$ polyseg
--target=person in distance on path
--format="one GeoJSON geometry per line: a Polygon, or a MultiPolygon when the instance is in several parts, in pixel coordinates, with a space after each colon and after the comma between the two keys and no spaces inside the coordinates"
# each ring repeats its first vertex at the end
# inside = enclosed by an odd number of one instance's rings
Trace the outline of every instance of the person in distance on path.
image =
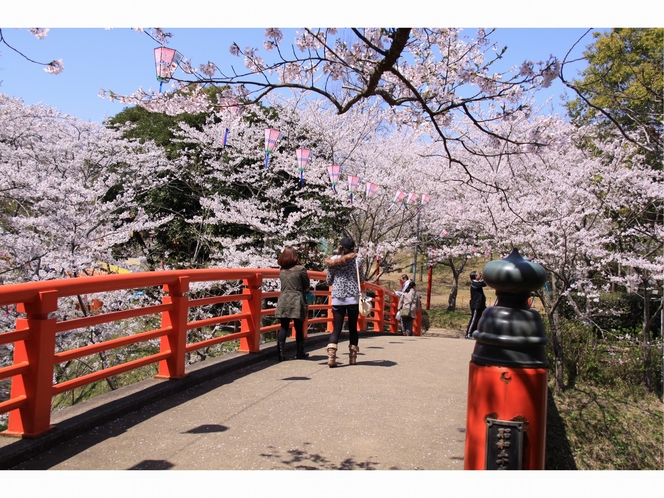
{"type": "Polygon", "coordinates": [[[465,336],[466,339],[472,339],[472,334],[477,328],[478,323],[486,307],[486,298],[483,289],[486,285],[482,278],[482,274],[472,270],[470,274],[471,283],[470,288],[470,300],[471,316],[465,336]]]}

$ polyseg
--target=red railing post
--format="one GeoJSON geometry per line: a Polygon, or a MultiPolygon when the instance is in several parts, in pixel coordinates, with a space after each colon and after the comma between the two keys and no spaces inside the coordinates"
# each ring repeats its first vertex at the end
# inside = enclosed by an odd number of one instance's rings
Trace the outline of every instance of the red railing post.
{"type": "Polygon", "coordinates": [[[374,332],[378,332],[383,333],[385,328],[385,293],[384,289],[379,287],[380,288],[375,289],[374,308],[374,317],[378,321],[374,323],[375,328],[374,332]]]}
{"type": "Polygon", "coordinates": [[[171,305],[170,309],[162,314],[162,328],[171,327],[170,333],[161,337],[160,346],[161,353],[170,351],[170,355],[167,359],[159,361],[159,372],[156,378],[167,378],[172,379],[185,377],[185,363],[187,338],[188,304],[189,277],[184,276],[178,278],[178,282],[171,284],[166,284],[164,290],[169,294],[163,296],[162,303],[171,305]]]}
{"type": "Polygon", "coordinates": [[[395,317],[398,310],[398,299],[396,295],[391,295],[390,304],[390,313],[389,332],[393,334],[399,334],[399,323],[395,317]]]}
{"type": "Polygon", "coordinates": [[[332,291],[332,287],[329,287],[326,297],[327,297],[327,303],[328,307],[326,310],[327,323],[326,330],[327,333],[332,333],[334,330],[334,320],[332,310],[332,297],[331,295],[332,291]]]}
{"type": "Polygon", "coordinates": [[[247,299],[242,301],[242,314],[249,313],[251,317],[242,319],[241,324],[242,331],[250,331],[249,336],[240,339],[240,352],[260,352],[260,342],[262,315],[262,286],[263,278],[261,272],[256,274],[243,280],[244,286],[242,294],[250,296],[247,299]]]}
{"type": "Polygon", "coordinates": [[[11,398],[26,396],[25,406],[9,412],[8,429],[3,434],[21,437],[35,437],[51,429],[50,421],[56,329],[56,318],[49,318],[49,313],[57,311],[58,292],[53,290],[39,292],[36,302],[18,304],[18,311],[28,314],[26,319],[17,319],[16,329],[30,328],[29,338],[15,342],[14,363],[29,362],[28,371],[12,379],[11,398]]]}

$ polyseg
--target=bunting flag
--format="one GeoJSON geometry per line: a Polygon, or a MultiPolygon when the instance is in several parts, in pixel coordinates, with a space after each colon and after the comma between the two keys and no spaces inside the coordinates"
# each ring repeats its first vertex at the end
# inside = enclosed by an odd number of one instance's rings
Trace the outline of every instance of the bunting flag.
{"type": "Polygon", "coordinates": [[[295,150],[298,164],[298,169],[300,172],[300,183],[303,187],[304,183],[304,178],[303,174],[308,164],[311,154],[311,150],[307,149],[299,148],[295,150]]]}
{"type": "Polygon", "coordinates": [[[351,206],[353,203],[353,195],[356,191],[358,187],[360,180],[360,176],[348,175],[348,180],[350,196],[350,200],[351,206]]]}
{"type": "Polygon", "coordinates": [[[280,131],[272,129],[265,129],[265,169],[268,169],[269,154],[273,152],[279,139],[281,135],[280,131]]]}
{"type": "Polygon", "coordinates": [[[368,182],[367,181],[366,190],[366,198],[369,199],[375,197],[379,188],[379,185],[374,183],[368,182]]]}
{"type": "Polygon", "coordinates": [[[333,189],[334,192],[337,193],[336,186],[337,185],[339,181],[340,169],[341,169],[339,165],[331,165],[327,167],[327,169],[333,189]]]}
{"type": "Polygon", "coordinates": [[[392,202],[388,208],[388,212],[389,211],[396,205],[402,202],[402,201],[406,195],[407,194],[401,191],[402,190],[397,190],[395,197],[392,202]]]}

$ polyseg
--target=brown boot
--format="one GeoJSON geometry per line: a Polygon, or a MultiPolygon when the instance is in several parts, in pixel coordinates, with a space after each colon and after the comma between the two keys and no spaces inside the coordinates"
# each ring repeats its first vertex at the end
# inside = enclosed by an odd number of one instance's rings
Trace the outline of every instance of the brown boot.
{"type": "Polygon", "coordinates": [[[359,351],[359,346],[353,345],[349,345],[349,364],[354,366],[357,362],[357,355],[359,351]]]}
{"type": "Polygon", "coordinates": [[[337,345],[335,344],[331,343],[327,345],[328,361],[328,365],[330,368],[338,366],[337,365],[336,361],[337,345]]]}

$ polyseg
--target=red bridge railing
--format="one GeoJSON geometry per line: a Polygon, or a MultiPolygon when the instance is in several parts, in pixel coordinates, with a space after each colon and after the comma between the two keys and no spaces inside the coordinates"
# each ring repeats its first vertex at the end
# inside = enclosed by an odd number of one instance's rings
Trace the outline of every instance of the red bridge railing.
{"type": "MultiPolygon", "coordinates": [[[[277,330],[279,325],[262,326],[264,316],[274,316],[274,308],[265,308],[263,303],[276,302],[280,292],[263,290],[264,281],[279,278],[279,269],[246,269],[182,270],[98,276],[45,281],[0,286],[0,307],[14,306],[22,316],[16,319],[13,330],[0,331],[0,345],[14,344],[13,364],[0,368],[0,380],[11,379],[11,391],[9,399],[0,402],[0,414],[9,412],[8,429],[0,434],[21,437],[35,437],[49,430],[52,399],[58,394],[158,362],[158,378],[175,379],[185,376],[186,353],[221,343],[240,340],[239,352],[251,353],[260,352],[261,335],[277,330]],[[164,291],[161,304],[138,307],[119,311],[101,312],[90,316],[60,320],[56,316],[59,298],[122,290],[144,289],[158,286],[164,291]],[[145,342],[159,338],[159,352],[58,383],[54,381],[54,370],[57,365],[94,354],[145,342]],[[152,330],[135,333],[129,330],[125,336],[64,351],[56,351],[56,337],[68,331],[155,314],[160,314],[160,326],[152,330]],[[242,281],[242,293],[193,299],[188,296],[190,283],[211,281],[242,281]],[[189,309],[207,305],[238,302],[242,305],[239,313],[221,315],[189,322],[189,309]],[[239,322],[239,331],[196,342],[187,336],[189,331],[205,327],[239,322]]],[[[360,331],[399,333],[396,317],[398,298],[394,292],[375,284],[365,283],[365,291],[374,294],[373,311],[369,317],[359,317],[358,324],[360,331]]],[[[313,292],[325,303],[309,305],[309,309],[314,312],[305,325],[305,336],[311,326],[323,323],[327,332],[332,332],[332,319],[329,290],[313,292]]],[[[308,271],[311,279],[325,281],[325,272],[308,271]]],[[[422,313],[418,313],[414,326],[414,335],[420,335],[422,313]]]]}

